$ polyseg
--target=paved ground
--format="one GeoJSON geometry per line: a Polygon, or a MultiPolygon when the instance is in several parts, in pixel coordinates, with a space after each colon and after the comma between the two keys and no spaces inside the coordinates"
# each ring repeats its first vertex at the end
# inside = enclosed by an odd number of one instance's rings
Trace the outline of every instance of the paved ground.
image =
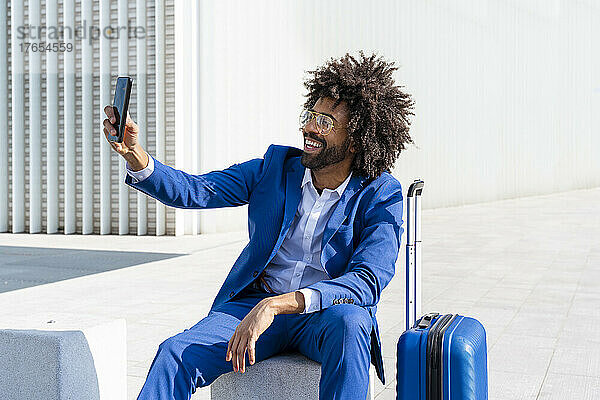
{"type": "MultiPolygon", "coordinates": [[[[600,188],[538,197],[534,197],[453,208],[425,210],[423,216],[423,311],[463,313],[481,319],[488,333],[490,400],[524,399],[600,399],[600,188]]],[[[0,286],[10,281],[14,288],[53,282],[0,293],[0,318],[47,310],[49,315],[54,312],[73,312],[126,319],[128,330],[128,399],[136,399],[159,343],[189,327],[205,316],[231,265],[245,244],[246,234],[241,232],[195,237],[64,236],[55,235],[0,234],[0,286]],[[14,282],[21,276],[22,286],[14,282]]],[[[396,277],[384,291],[378,312],[388,381],[386,388],[376,381],[377,400],[395,399],[395,354],[395,343],[403,329],[404,285],[400,261],[396,277]]],[[[194,394],[193,400],[208,399],[206,388],[194,394]]]]}
{"type": "MultiPolygon", "coordinates": [[[[58,248],[0,245],[0,253],[2,257],[0,261],[0,293],[93,274],[165,259],[182,255],[180,254],[156,253],[129,251],[93,250],[58,248]]],[[[53,239],[56,236],[48,236],[53,239]]]]}

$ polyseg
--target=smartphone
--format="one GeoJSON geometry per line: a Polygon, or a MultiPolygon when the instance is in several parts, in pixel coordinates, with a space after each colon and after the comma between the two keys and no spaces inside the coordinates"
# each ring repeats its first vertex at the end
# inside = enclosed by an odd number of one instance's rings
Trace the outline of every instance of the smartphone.
{"type": "Polygon", "coordinates": [[[120,143],[124,142],[123,141],[126,124],[127,113],[128,109],[131,90],[133,82],[132,78],[127,76],[122,76],[117,78],[117,79],[113,101],[113,109],[116,121],[113,125],[117,132],[117,136],[108,135],[108,140],[120,143]]]}

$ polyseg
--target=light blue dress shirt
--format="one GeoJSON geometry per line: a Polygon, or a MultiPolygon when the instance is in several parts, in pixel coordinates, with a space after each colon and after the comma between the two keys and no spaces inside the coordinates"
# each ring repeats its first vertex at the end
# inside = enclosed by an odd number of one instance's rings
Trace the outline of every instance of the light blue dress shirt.
{"type": "Polygon", "coordinates": [[[331,278],[320,263],[322,239],[326,224],[334,210],[334,206],[338,201],[350,180],[352,173],[334,190],[324,189],[320,196],[312,182],[312,176],[310,169],[306,168],[302,183],[302,197],[291,226],[277,253],[265,269],[264,280],[268,288],[277,293],[285,293],[298,290],[303,293],[305,300],[305,309],[303,313],[308,313],[320,310],[320,292],[305,287],[320,281],[331,278]]]}
{"type": "MultiPolygon", "coordinates": [[[[299,290],[303,294],[305,302],[305,308],[302,314],[318,311],[321,307],[320,292],[306,287],[314,283],[330,278],[322,266],[320,260],[322,239],[326,224],[342,194],[351,179],[352,173],[336,189],[332,190],[325,188],[319,196],[312,182],[312,176],[310,169],[306,168],[302,183],[302,197],[291,226],[277,253],[265,269],[261,277],[262,286],[267,291],[281,294],[299,290]]],[[[147,167],[139,171],[132,171],[126,162],[126,170],[136,184],[152,174],[154,170],[154,159],[148,154],[149,163],[147,167]]]]}

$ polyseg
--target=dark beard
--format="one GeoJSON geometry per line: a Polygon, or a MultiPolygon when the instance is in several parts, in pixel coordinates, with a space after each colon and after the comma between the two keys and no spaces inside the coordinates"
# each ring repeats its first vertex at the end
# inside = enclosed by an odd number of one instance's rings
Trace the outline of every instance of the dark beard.
{"type": "Polygon", "coordinates": [[[341,145],[333,147],[325,147],[317,154],[312,155],[305,152],[302,153],[301,160],[302,165],[312,170],[319,170],[330,165],[338,163],[344,160],[347,154],[350,144],[350,138],[349,135],[341,145]]]}

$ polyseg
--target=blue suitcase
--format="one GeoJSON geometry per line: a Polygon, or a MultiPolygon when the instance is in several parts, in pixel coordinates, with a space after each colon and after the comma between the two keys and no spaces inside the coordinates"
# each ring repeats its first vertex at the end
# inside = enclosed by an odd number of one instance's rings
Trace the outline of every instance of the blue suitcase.
{"type": "Polygon", "coordinates": [[[429,313],[415,321],[417,315],[420,315],[421,280],[420,255],[421,238],[420,231],[420,198],[424,181],[417,180],[410,186],[407,197],[407,218],[408,222],[406,260],[406,331],[400,336],[397,347],[397,400],[487,400],[488,394],[486,333],[481,323],[475,319],[455,314],[447,314],[429,313]]]}

